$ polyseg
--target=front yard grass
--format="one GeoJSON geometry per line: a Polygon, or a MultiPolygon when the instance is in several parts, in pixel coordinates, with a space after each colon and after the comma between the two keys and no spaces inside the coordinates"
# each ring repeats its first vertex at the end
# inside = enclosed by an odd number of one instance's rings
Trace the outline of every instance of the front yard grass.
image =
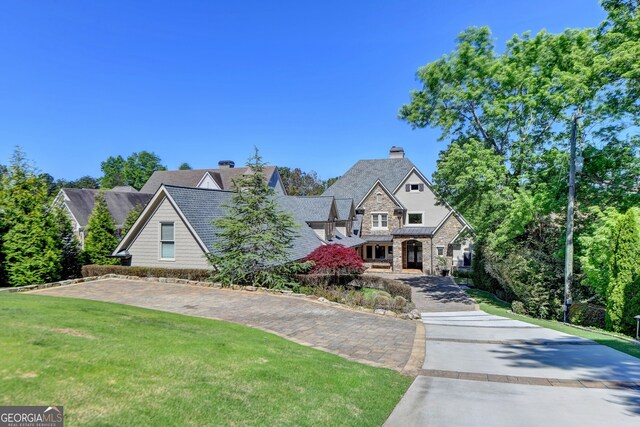
{"type": "Polygon", "coordinates": [[[109,303],[32,295],[0,294],[0,347],[2,351],[0,370],[0,405],[64,405],[66,422],[72,425],[382,425],[413,380],[392,370],[370,367],[293,343],[271,334],[235,324],[109,303]]]}
{"type": "Polygon", "coordinates": [[[499,299],[494,295],[488,292],[476,289],[467,289],[466,292],[478,303],[481,310],[491,314],[522,321],[572,335],[588,339],[630,355],[640,359],[640,345],[634,343],[627,340],[593,330],[587,330],[571,326],[558,321],[538,319],[513,313],[509,304],[499,299]]]}

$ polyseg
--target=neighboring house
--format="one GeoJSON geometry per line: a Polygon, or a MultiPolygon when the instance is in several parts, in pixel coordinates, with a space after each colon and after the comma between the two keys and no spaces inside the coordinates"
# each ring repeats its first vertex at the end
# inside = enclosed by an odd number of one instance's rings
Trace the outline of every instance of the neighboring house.
{"type": "MultiPolygon", "coordinates": [[[[246,167],[235,168],[234,162],[229,160],[223,160],[218,163],[219,169],[178,170],[172,171],[155,171],[140,190],[141,193],[146,193],[153,194],[159,189],[162,184],[178,186],[225,190],[233,191],[233,180],[240,175],[252,173],[250,168],[246,167]]],[[[268,184],[271,187],[279,194],[287,194],[276,166],[265,166],[263,173],[268,184]]]]}
{"type": "MultiPolygon", "coordinates": [[[[112,255],[122,258],[125,265],[174,268],[210,268],[206,255],[215,250],[216,232],[213,221],[227,214],[225,206],[231,203],[232,192],[216,189],[185,187],[161,184],[130,231],[124,237],[112,255]]],[[[334,197],[298,197],[278,195],[277,200],[281,208],[292,215],[297,226],[296,231],[298,235],[295,239],[289,254],[290,260],[302,259],[319,246],[334,243],[340,243],[349,246],[359,246],[365,242],[356,236],[343,234],[336,230],[337,209],[334,197]]]]}
{"type": "Polygon", "coordinates": [[[391,147],[389,159],[360,160],[329,188],[325,191],[324,196],[334,196],[340,205],[342,199],[353,199],[357,219],[352,229],[366,242],[359,250],[365,262],[372,264],[390,263],[394,272],[400,272],[404,269],[418,269],[428,274],[434,274],[442,269],[460,269],[471,268],[471,241],[469,237],[470,226],[463,217],[447,204],[438,204],[430,182],[405,155],[401,147],[391,147]]]}
{"type": "Polygon", "coordinates": [[[72,222],[74,233],[83,248],[86,229],[89,219],[94,207],[96,195],[101,192],[104,194],[108,209],[115,223],[117,234],[121,231],[125,221],[129,213],[134,207],[139,206],[143,207],[148,203],[152,196],[151,194],[138,193],[133,187],[117,187],[112,190],[85,189],[67,188],[61,189],[54,201],[54,206],[63,207],[67,212],[72,222]]]}

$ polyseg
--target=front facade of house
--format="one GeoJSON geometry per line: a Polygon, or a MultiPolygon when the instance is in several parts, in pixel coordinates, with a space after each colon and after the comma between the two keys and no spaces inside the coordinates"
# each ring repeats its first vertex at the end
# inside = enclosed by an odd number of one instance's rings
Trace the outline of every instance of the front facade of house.
{"type": "MultiPolygon", "coordinates": [[[[194,187],[181,187],[161,184],[131,229],[123,238],[112,255],[121,258],[124,265],[151,267],[207,269],[211,268],[206,255],[215,251],[216,231],[212,222],[226,215],[228,206],[231,202],[232,192],[220,190],[194,187]]],[[[291,261],[304,258],[315,249],[323,245],[338,243],[355,248],[365,242],[352,234],[343,234],[337,229],[338,209],[334,198],[325,196],[309,197],[298,197],[277,195],[276,199],[281,209],[292,216],[297,226],[295,231],[297,235],[289,251],[289,257],[291,261]]]]}
{"type": "Polygon", "coordinates": [[[324,195],[331,195],[337,198],[353,198],[357,219],[354,228],[359,230],[358,236],[367,242],[358,249],[365,262],[373,266],[390,266],[395,273],[410,270],[419,270],[427,274],[435,274],[443,270],[468,269],[471,264],[471,241],[468,237],[471,228],[464,218],[447,205],[439,205],[429,180],[404,155],[404,151],[398,147],[392,147],[389,159],[363,160],[359,161],[326,191],[324,195]]]}

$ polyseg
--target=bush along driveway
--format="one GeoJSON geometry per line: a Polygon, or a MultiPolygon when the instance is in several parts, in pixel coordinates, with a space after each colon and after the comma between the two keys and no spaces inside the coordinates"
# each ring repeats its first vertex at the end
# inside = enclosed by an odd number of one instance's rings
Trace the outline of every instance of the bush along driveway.
{"type": "Polygon", "coordinates": [[[640,360],[590,340],[519,321],[478,311],[442,311],[423,314],[426,336],[426,358],[421,372],[387,422],[388,426],[425,425],[485,425],[500,426],[521,425],[525,426],[550,425],[576,426],[593,425],[613,425],[620,426],[640,424],[640,360]]]}

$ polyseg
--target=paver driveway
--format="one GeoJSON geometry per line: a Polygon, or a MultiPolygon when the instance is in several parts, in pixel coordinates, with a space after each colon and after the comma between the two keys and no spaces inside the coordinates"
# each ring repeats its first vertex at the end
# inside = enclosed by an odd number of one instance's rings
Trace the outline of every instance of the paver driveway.
{"type": "Polygon", "coordinates": [[[402,370],[409,360],[413,346],[416,328],[415,322],[358,312],[294,297],[273,295],[262,293],[209,288],[163,283],[108,279],[61,287],[45,289],[33,292],[44,295],[81,298],[113,302],[195,316],[224,320],[242,324],[272,332],[294,341],[366,363],[402,370]]]}
{"type": "MultiPolygon", "coordinates": [[[[622,426],[640,425],[640,360],[591,341],[522,322],[487,314],[479,311],[424,312],[423,317],[426,333],[426,356],[422,371],[387,421],[388,426],[416,426],[420,425],[443,426],[576,426],[599,425],[622,426]]],[[[458,301],[452,301],[451,307],[458,307],[458,301]]]]}

